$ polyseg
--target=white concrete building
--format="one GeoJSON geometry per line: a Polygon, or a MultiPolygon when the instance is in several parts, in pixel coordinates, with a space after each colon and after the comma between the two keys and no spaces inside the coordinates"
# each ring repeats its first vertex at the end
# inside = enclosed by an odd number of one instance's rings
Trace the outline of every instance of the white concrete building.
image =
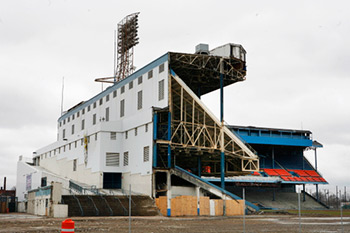
{"type": "MultiPolygon", "coordinates": [[[[255,171],[259,168],[257,155],[253,152],[223,124],[223,119],[219,120],[210,112],[200,100],[200,96],[236,82],[245,80],[246,69],[245,62],[245,51],[241,45],[228,44],[208,52],[208,46],[200,46],[201,50],[194,54],[176,53],[169,52],[88,100],[82,102],[71,108],[57,120],[57,141],[34,152],[32,162],[21,158],[18,163],[17,179],[18,201],[25,201],[28,191],[55,181],[62,183],[63,189],[68,192],[72,185],[93,187],[99,190],[114,189],[127,190],[131,184],[133,192],[155,197],[161,195],[166,195],[171,199],[171,174],[180,176],[184,179],[194,180],[187,175],[181,175],[182,169],[172,173],[168,170],[179,166],[201,176],[202,167],[206,165],[216,169],[216,164],[228,164],[220,167],[221,177],[234,168],[240,172],[255,171]],[[165,184],[165,191],[160,187],[165,184]]],[[[202,189],[209,189],[217,195],[226,196],[225,191],[215,190],[208,184],[201,184],[202,189]]],[[[200,194],[198,187],[185,187],[186,193],[200,194]]],[[[173,192],[181,194],[181,190],[174,188],[173,192]]]]}

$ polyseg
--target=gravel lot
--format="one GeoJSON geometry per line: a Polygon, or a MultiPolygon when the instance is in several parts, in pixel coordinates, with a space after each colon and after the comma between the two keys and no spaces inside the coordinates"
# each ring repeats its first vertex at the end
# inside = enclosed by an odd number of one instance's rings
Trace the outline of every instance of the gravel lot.
{"type": "MultiPolygon", "coordinates": [[[[132,217],[131,226],[131,232],[136,233],[148,233],[179,232],[183,233],[206,232],[243,232],[243,217],[188,217],[178,218],[156,217],[132,217]]],[[[25,214],[0,214],[0,232],[12,233],[13,232],[60,232],[61,222],[65,219],[56,219],[36,216],[25,214]]],[[[299,232],[299,221],[298,216],[292,215],[263,215],[252,215],[246,216],[246,232],[299,232]]],[[[74,217],[75,225],[75,232],[128,232],[129,221],[128,217],[74,217]]],[[[339,217],[306,217],[302,217],[301,226],[302,232],[342,232],[342,227],[345,232],[350,232],[350,217],[343,218],[343,226],[339,217]]]]}

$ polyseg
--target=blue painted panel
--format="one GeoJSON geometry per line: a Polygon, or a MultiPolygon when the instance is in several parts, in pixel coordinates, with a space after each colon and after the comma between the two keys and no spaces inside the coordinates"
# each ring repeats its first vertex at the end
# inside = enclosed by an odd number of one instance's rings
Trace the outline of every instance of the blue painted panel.
{"type": "Polygon", "coordinates": [[[307,147],[312,146],[312,140],[306,139],[299,139],[279,137],[266,137],[252,136],[240,135],[244,141],[248,143],[249,144],[258,144],[275,145],[294,146],[298,146],[307,147]]]}
{"type": "Polygon", "coordinates": [[[171,209],[167,209],[167,216],[170,217],[171,215],[171,209]]]}

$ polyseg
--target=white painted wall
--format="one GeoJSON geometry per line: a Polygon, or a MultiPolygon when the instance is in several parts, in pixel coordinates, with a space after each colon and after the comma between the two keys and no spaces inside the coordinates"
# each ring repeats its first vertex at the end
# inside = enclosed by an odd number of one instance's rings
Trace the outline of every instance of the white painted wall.
{"type": "MultiPolygon", "coordinates": [[[[72,179],[84,183],[102,188],[103,176],[103,172],[115,172],[128,173],[125,177],[135,174],[143,179],[150,188],[144,189],[144,193],[151,194],[151,183],[153,144],[153,126],[152,119],[153,107],[163,108],[168,106],[168,61],[164,62],[164,71],[159,73],[159,65],[156,61],[136,72],[128,78],[120,83],[110,87],[98,95],[87,101],[82,105],[72,110],[66,114],[67,118],[61,117],[58,123],[58,141],[36,151],[34,158],[40,161],[40,166],[55,174],[65,179],[72,179]],[[106,152],[120,153],[120,162],[119,166],[106,166],[106,152]],[[84,135],[89,136],[88,151],[88,162],[86,166],[84,163],[84,156],[85,152],[83,140],[84,135]],[[164,98],[159,101],[159,81],[164,80],[164,98]],[[143,162],[143,152],[145,146],[149,146],[149,161],[143,162]],[[142,109],[137,109],[137,96],[139,91],[142,91],[142,109]],[[120,104],[121,100],[125,100],[125,114],[122,118],[120,115],[120,104]],[[129,164],[124,167],[124,152],[129,152],[129,164]],[[117,132],[117,140],[111,140],[110,135],[111,132],[117,132]],[[73,161],[77,159],[77,170],[73,172],[73,161]],[[106,121],[106,108],[109,108],[109,122],[106,121]],[[148,79],[148,72],[153,69],[153,77],[148,79]],[[96,124],[93,126],[93,115],[96,114],[96,124]],[[142,83],[138,84],[138,77],[142,76],[142,83]],[[121,90],[121,84],[123,84],[125,89],[123,94],[121,90]],[[82,120],[86,122],[83,130],[82,128],[82,120]],[[129,88],[129,82],[133,82],[133,87],[129,88]],[[65,130],[65,138],[63,141],[63,130],[65,130]],[[116,90],[116,97],[112,96],[116,90]],[[74,125],[74,132],[72,132],[72,125],[74,125]],[[137,127],[137,135],[134,134],[137,127]],[[145,130],[147,124],[148,131],[145,130]],[[109,99],[107,102],[107,94],[109,99]],[[100,98],[102,101],[100,105],[100,98]]],[[[123,179],[123,186],[135,182],[130,179],[123,179]]],[[[23,194],[23,180],[17,186],[23,194]]],[[[27,170],[17,176],[22,176],[31,172],[27,170]]],[[[37,182],[40,185],[41,176],[37,182]]]]}
{"type": "Polygon", "coordinates": [[[18,201],[21,202],[26,200],[25,195],[29,190],[37,188],[41,186],[41,182],[42,172],[34,167],[26,163],[29,161],[31,161],[31,159],[25,158],[21,156],[18,162],[17,163],[17,170],[16,191],[16,196],[18,197],[18,201]],[[30,188],[27,187],[27,176],[31,176],[30,183],[29,181],[30,188]]]}

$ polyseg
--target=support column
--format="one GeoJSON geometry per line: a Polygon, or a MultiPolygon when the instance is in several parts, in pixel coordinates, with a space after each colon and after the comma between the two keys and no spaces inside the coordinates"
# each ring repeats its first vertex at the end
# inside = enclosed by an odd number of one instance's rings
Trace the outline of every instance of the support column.
{"type": "Polygon", "coordinates": [[[200,187],[196,186],[196,190],[197,202],[197,214],[199,217],[200,213],[200,187]]]}
{"type": "Polygon", "coordinates": [[[171,175],[169,170],[167,173],[167,216],[170,217],[171,215],[171,186],[172,188],[171,183],[171,175]]]}
{"type": "Polygon", "coordinates": [[[153,141],[154,139],[153,146],[153,167],[157,167],[157,142],[156,144],[157,136],[157,128],[158,118],[157,113],[154,113],[153,120],[153,141]]]}
{"type": "Polygon", "coordinates": [[[305,191],[305,184],[303,184],[303,202],[305,202],[306,201],[305,196],[306,196],[305,191]]]}
{"type": "Polygon", "coordinates": [[[197,91],[197,95],[200,100],[201,98],[201,87],[198,87],[197,91]]]}
{"type": "Polygon", "coordinates": [[[198,159],[198,176],[201,177],[201,170],[202,166],[201,161],[201,157],[199,154],[198,159]]]}
{"type": "Polygon", "coordinates": [[[220,114],[221,128],[220,133],[221,131],[221,141],[220,145],[221,149],[220,158],[220,165],[221,183],[221,188],[225,189],[225,163],[224,144],[224,134],[223,130],[224,124],[224,81],[223,68],[223,64],[221,64],[220,82],[220,114]]]}
{"type": "Polygon", "coordinates": [[[171,147],[170,143],[171,139],[171,114],[172,113],[168,112],[168,142],[169,140],[168,149],[168,168],[171,168],[171,147]]]}
{"type": "MultiPolygon", "coordinates": [[[[315,169],[317,172],[317,151],[316,147],[314,147],[315,155],[315,169]]],[[[319,195],[318,184],[316,184],[316,198],[318,202],[319,200],[319,195]]]]}
{"type": "Polygon", "coordinates": [[[274,170],[275,166],[275,162],[274,157],[275,159],[274,154],[274,146],[272,146],[272,167],[274,170]]]}

